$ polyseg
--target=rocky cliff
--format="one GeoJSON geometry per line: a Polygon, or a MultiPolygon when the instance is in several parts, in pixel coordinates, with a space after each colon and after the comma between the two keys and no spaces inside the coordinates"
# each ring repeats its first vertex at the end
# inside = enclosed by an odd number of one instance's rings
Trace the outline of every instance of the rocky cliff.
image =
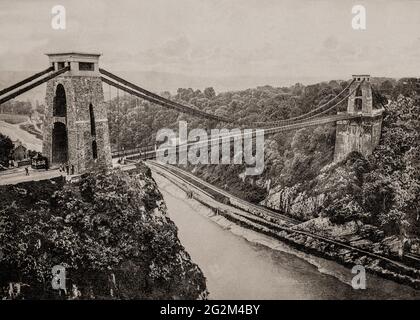
{"type": "Polygon", "coordinates": [[[382,134],[378,145],[370,156],[364,156],[358,152],[351,153],[342,161],[329,163],[321,168],[315,177],[292,184],[278,183],[273,185],[262,204],[304,220],[308,220],[321,216],[327,217],[334,223],[341,224],[353,221],[377,227],[388,236],[398,236],[402,238],[410,238],[414,241],[418,241],[420,232],[419,221],[418,200],[420,192],[420,169],[418,160],[420,152],[419,135],[420,123],[419,119],[420,101],[417,96],[413,97],[407,97],[400,95],[385,106],[382,134]]]}
{"type": "Polygon", "coordinates": [[[141,165],[131,172],[116,171],[91,173],[83,176],[78,183],[65,184],[60,179],[26,183],[12,186],[2,186],[0,192],[0,285],[2,298],[20,299],[198,299],[207,297],[205,277],[178,240],[176,226],[168,217],[163,199],[147,167],[141,165]],[[62,265],[66,271],[66,290],[53,290],[51,285],[52,269],[55,265],[62,265]]]}

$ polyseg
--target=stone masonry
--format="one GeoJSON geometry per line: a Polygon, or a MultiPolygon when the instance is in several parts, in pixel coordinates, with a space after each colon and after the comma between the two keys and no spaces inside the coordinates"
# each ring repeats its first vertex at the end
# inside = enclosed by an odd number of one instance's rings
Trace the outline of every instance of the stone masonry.
{"type": "Polygon", "coordinates": [[[60,54],[47,54],[56,71],[64,66],[70,65],[71,70],[47,82],[46,99],[46,115],[44,123],[43,153],[54,166],[53,159],[54,148],[53,139],[53,132],[54,124],[61,123],[65,125],[67,137],[67,163],[75,169],[77,175],[98,166],[110,168],[112,165],[107,114],[102,85],[98,67],[99,54],[71,53],[64,53],[60,54]],[[65,94],[66,116],[58,116],[54,115],[55,102],[57,93],[57,87],[61,84],[64,88],[65,94]],[[91,121],[90,112],[90,104],[93,108],[94,122],[91,121]],[[96,160],[94,156],[94,147],[98,150],[96,160]],[[95,128],[94,134],[92,130],[92,124],[95,128]],[[81,67],[80,62],[85,63],[81,67]]]}
{"type": "Polygon", "coordinates": [[[348,100],[347,113],[354,115],[360,115],[360,117],[347,120],[337,121],[334,161],[339,161],[344,159],[347,155],[353,151],[359,152],[365,156],[370,155],[378,144],[380,139],[381,131],[383,109],[373,109],[372,94],[372,90],[369,75],[353,75],[355,81],[349,90],[352,92],[348,100]],[[359,90],[355,91],[356,87],[364,80],[359,90]]]}

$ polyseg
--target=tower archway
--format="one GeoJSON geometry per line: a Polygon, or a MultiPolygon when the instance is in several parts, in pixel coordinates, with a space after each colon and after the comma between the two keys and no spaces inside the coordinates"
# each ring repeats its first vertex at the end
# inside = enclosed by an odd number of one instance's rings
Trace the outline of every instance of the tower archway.
{"type": "Polygon", "coordinates": [[[96,136],[96,130],[95,117],[93,108],[92,104],[89,104],[90,123],[91,131],[91,136],[94,137],[96,136]]]}
{"type": "Polygon", "coordinates": [[[92,153],[93,159],[97,159],[98,156],[97,153],[98,155],[97,144],[95,140],[93,141],[92,142],[92,153]]]}
{"type": "Polygon", "coordinates": [[[53,127],[52,134],[52,164],[59,164],[68,162],[68,144],[67,129],[65,124],[61,122],[55,122],[53,127]]]}
{"type": "Polygon", "coordinates": [[[58,84],[56,88],[55,97],[54,95],[53,112],[53,116],[58,117],[65,117],[67,116],[67,112],[66,95],[64,87],[62,84],[58,84]]]}
{"type": "Polygon", "coordinates": [[[356,89],[355,100],[355,111],[358,112],[362,112],[363,100],[363,93],[361,87],[358,87],[357,91],[356,89]]]}

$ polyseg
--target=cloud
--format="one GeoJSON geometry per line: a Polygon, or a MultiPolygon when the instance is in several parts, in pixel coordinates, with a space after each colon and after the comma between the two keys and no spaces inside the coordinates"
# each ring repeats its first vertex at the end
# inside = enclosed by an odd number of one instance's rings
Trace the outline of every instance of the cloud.
{"type": "Polygon", "coordinates": [[[395,76],[420,69],[420,44],[419,35],[420,21],[418,17],[420,2],[404,2],[404,6],[390,0],[386,5],[379,2],[370,2],[368,30],[361,32],[351,30],[349,5],[342,1],[238,0],[227,1],[219,0],[160,0],[148,1],[126,0],[122,2],[93,0],[88,2],[79,0],[61,0],[67,10],[67,30],[59,32],[50,29],[51,7],[55,0],[31,1],[0,0],[0,70],[42,70],[47,61],[43,53],[48,51],[69,50],[98,51],[103,53],[102,62],[105,68],[124,71],[160,71],[187,74],[191,76],[256,76],[267,75],[284,78],[310,77],[322,74],[326,77],[346,76],[352,73],[354,69],[371,67],[369,72],[380,74],[384,71],[395,72],[395,76]],[[392,28],[382,26],[388,21],[392,22],[392,28]]]}

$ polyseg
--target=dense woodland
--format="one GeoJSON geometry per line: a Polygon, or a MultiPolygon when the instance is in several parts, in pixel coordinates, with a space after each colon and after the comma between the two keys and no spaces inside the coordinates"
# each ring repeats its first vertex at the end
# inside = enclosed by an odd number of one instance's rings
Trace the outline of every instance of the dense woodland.
{"type": "MultiPolygon", "coordinates": [[[[420,88],[417,80],[408,78],[398,80],[375,77],[372,81],[374,89],[378,94],[374,96],[374,108],[385,106],[381,143],[372,156],[366,159],[359,154],[352,154],[342,163],[332,165],[335,140],[335,125],[331,124],[276,134],[265,139],[265,170],[261,176],[242,178],[243,165],[199,165],[186,168],[199,176],[250,201],[266,203],[270,191],[276,190],[288,194],[289,198],[278,209],[286,213],[296,216],[296,212],[288,209],[290,204],[304,203],[322,195],[322,203],[298,218],[306,220],[319,216],[329,216],[334,223],[354,221],[375,225],[387,234],[420,235],[418,200],[420,196],[419,189],[419,140],[420,88]]],[[[216,93],[211,87],[202,90],[179,89],[174,96],[164,91],[163,95],[174,100],[192,105],[209,113],[237,118],[245,122],[256,121],[271,121],[285,119],[305,113],[336,95],[347,85],[347,81],[331,81],[307,86],[299,84],[289,87],[276,87],[266,86],[234,92],[216,93]]],[[[114,149],[154,144],[156,131],[163,127],[177,129],[179,120],[187,120],[189,128],[233,128],[233,126],[197,118],[158,106],[120,93],[119,97],[110,101],[110,120],[111,140],[114,149]]],[[[339,110],[346,110],[344,103],[339,110]]]]}
{"type": "Polygon", "coordinates": [[[0,105],[0,113],[6,113],[22,115],[26,115],[30,116],[35,110],[39,112],[43,113],[44,107],[45,106],[41,105],[37,102],[36,102],[35,106],[29,101],[28,101],[11,100],[0,105]]]}
{"type": "MultiPolygon", "coordinates": [[[[63,185],[61,180],[31,183],[0,187],[0,296],[8,299],[33,298],[81,299],[86,298],[149,298],[164,299],[181,298],[194,299],[207,297],[204,275],[185,252],[177,237],[177,227],[167,218],[165,205],[147,167],[140,165],[133,174],[116,171],[109,174],[94,172],[83,176],[80,183],[63,185]],[[51,266],[64,263],[70,271],[71,282],[68,291],[60,296],[50,288],[51,266]]],[[[250,201],[263,204],[301,220],[311,222],[324,217],[338,227],[354,222],[364,230],[373,230],[371,240],[374,245],[382,246],[391,238],[419,239],[420,235],[420,214],[419,209],[420,189],[420,89],[415,79],[373,79],[375,91],[379,93],[374,102],[375,107],[385,106],[381,139],[379,145],[371,156],[366,158],[354,151],[340,163],[333,163],[335,136],[335,125],[331,124],[281,133],[265,138],[265,171],[259,176],[243,177],[244,165],[189,165],[186,169],[208,181],[250,201]]],[[[241,119],[245,121],[273,121],[303,114],[334,96],[348,84],[344,81],[333,81],[307,86],[297,84],[289,88],[260,87],[236,92],[216,93],[211,87],[204,90],[180,89],[173,96],[167,92],[163,94],[169,98],[193,105],[207,112],[241,119]]],[[[190,128],[221,128],[224,124],[184,115],[123,94],[109,102],[110,137],[114,149],[154,144],[156,132],[163,127],[177,129],[179,120],[186,120],[190,128]]],[[[10,139],[0,134],[0,162],[12,146],[10,139]]]]}
{"type": "MultiPolygon", "coordinates": [[[[324,215],[330,216],[332,221],[339,223],[356,220],[375,225],[390,234],[420,234],[418,201],[419,197],[419,119],[420,91],[417,79],[406,78],[398,80],[379,78],[373,78],[373,85],[376,92],[374,103],[376,107],[385,106],[381,142],[372,156],[367,159],[353,153],[346,162],[332,165],[335,139],[335,125],[331,124],[281,133],[266,137],[265,146],[265,169],[262,175],[243,178],[244,167],[240,165],[197,165],[186,168],[199,176],[252,202],[259,202],[304,220],[324,215]],[[272,206],[273,196],[281,198],[277,205],[272,206]],[[321,195],[322,204],[308,205],[308,201],[319,201],[321,195]],[[311,210],[305,210],[299,203],[306,205],[311,210]],[[341,183],[333,182],[339,178],[341,183]]],[[[289,87],[276,87],[266,86],[234,92],[216,93],[212,87],[203,90],[179,89],[175,95],[165,92],[161,95],[183,103],[187,103],[207,112],[219,115],[233,117],[245,122],[258,121],[271,121],[290,118],[307,112],[316,106],[327,101],[338,93],[347,85],[347,81],[332,81],[306,86],[299,84],[289,87]]],[[[109,103],[109,118],[111,143],[114,150],[154,144],[156,132],[163,127],[177,129],[179,120],[187,120],[189,128],[233,128],[234,125],[205,120],[176,112],[121,93],[109,103]]],[[[13,146],[7,137],[0,136],[0,163],[7,166],[7,156],[13,146]]],[[[13,102],[4,106],[12,113],[19,104],[30,105],[26,103],[13,102]]],[[[42,112],[42,106],[38,106],[37,111],[42,112]]],[[[345,110],[345,103],[339,109],[345,110]]]]}

